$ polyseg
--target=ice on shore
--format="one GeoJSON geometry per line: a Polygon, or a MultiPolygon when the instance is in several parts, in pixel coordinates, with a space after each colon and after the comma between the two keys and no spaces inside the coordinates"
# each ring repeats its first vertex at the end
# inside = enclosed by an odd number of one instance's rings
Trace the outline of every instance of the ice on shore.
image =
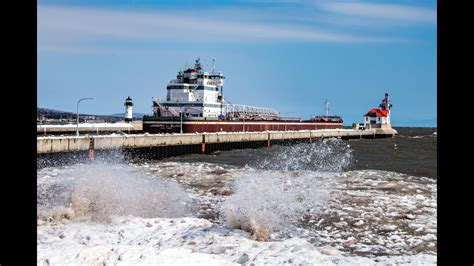
{"type": "Polygon", "coordinates": [[[38,264],[144,264],[259,265],[266,264],[315,265],[340,264],[344,265],[403,264],[436,264],[437,240],[437,193],[436,180],[377,170],[341,171],[350,159],[350,152],[336,141],[327,141],[331,148],[324,147],[324,142],[310,146],[317,151],[309,151],[299,147],[284,149],[289,155],[272,157],[261,165],[238,167],[219,163],[166,161],[129,163],[97,162],[85,165],[44,168],[38,171],[38,233],[37,238],[38,264]],[[252,235],[252,230],[243,226],[247,221],[251,225],[264,225],[269,235],[262,240],[252,235]],[[284,158],[300,156],[302,163],[287,164],[284,158]],[[321,161],[313,152],[322,153],[326,159],[321,161]],[[88,219],[105,217],[109,219],[88,219]]]}
{"type": "Polygon", "coordinates": [[[402,264],[431,265],[436,263],[436,256],[424,254],[399,256],[381,256],[373,258],[348,256],[334,247],[316,247],[304,239],[295,237],[279,241],[260,242],[250,239],[248,233],[238,229],[232,229],[214,224],[205,219],[191,218],[139,218],[131,217],[115,217],[109,224],[99,223],[77,223],[73,221],[66,221],[62,223],[47,223],[38,227],[37,241],[38,245],[38,254],[37,261],[38,265],[59,264],[83,264],[94,265],[113,264],[124,265],[141,264],[180,265],[247,265],[278,264],[311,265],[322,264],[326,265],[337,264],[347,265],[402,264]]]}

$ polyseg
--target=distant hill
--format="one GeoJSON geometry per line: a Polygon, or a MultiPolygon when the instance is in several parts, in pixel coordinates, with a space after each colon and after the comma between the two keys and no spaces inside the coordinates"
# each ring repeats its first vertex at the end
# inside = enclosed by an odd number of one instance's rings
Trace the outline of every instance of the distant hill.
{"type": "MultiPolygon", "coordinates": [[[[44,118],[47,119],[73,119],[76,115],[75,113],[62,111],[58,110],[51,109],[47,108],[42,108],[38,107],[37,110],[37,118],[40,119],[44,118]]],[[[85,114],[80,114],[80,116],[83,115],[85,114]]]]}
{"type": "Polygon", "coordinates": [[[37,110],[37,114],[56,114],[71,115],[76,113],[62,111],[53,109],[46,108],[42,108],[38,107],[37,110]]]}

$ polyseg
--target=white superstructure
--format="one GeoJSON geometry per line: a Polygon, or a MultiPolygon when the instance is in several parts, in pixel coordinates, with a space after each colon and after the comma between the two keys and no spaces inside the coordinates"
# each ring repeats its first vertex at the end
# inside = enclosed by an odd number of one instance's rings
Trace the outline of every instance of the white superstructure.
{"type": "Polygon", "coordinates": [[[223,87],[225,78],[221,72],[217,72],[214,67],[211,72],[203,71],[199,57],[196,61],[194,68],[190,68],[179,72],[175,80],[171,80],[167,86],[167,92],[166,101],[155,100],[153,103],[153,112],[159,116],[164,117],[170,116],[171,117],[182,115],[184,117],[217,117],[223,113],[223,87]]]}
{"type": "Polygon", "coordinates": [[[194,68],[188,68],[183,71],[179,71],[175,80],[171,80],[167,86],[167,92],[166,101],[153,100],[153,113],[155,117],[178,117],[203,119],[208,118],[216,119],[219,118],[228,118],[232,119],[250,117],[276,117],[279,113],[272,109],[242,105],[237,105],[225,102],[223,92],[224,80],[225,78],[222,72],[216,70],[215,65],[215,58],[213,68],[210,72],[204,71],[199,58],[195,62],[194,68]]]}

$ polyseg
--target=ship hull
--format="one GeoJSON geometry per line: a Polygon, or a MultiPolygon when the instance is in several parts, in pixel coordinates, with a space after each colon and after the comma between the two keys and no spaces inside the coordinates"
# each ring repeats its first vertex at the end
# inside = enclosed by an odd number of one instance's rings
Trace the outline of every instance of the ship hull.
{"type": "Polygon", "coordinates": [[[243,132],[279,131],[300,130],[336,129],[344,127],[342,123],[334,122],[297,121],[264,121],[231,121],[227,120],[221,121],[196,120],[192,121],[182,121],[147,120],[143,120],[143,131],[150,133],[181,133],[181,127],[183,133],[223,132],[243,132]]]}

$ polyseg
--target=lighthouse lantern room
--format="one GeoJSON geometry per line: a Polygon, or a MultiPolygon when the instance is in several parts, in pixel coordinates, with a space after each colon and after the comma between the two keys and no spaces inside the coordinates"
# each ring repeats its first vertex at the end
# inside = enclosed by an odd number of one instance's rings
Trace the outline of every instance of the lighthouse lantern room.
{"type": "Polygon", "coordinates": [[[133,119],[132,109],[133,105],[132,100],[129,95],[127,99],[126,97],[126,100],[124,104],[125,108],[125,121],[127,122],[131,122],[133,119]]]}
{"type": "Polygon", "coordinates": [[[365,128],[378,127],[391,127],[390,114],[390,109],[392,106],[389,99],[388,93],[385,93],[385,96],[378,108],[374,108],[367,112],[364,116],[364,124],[365,128]]]}

